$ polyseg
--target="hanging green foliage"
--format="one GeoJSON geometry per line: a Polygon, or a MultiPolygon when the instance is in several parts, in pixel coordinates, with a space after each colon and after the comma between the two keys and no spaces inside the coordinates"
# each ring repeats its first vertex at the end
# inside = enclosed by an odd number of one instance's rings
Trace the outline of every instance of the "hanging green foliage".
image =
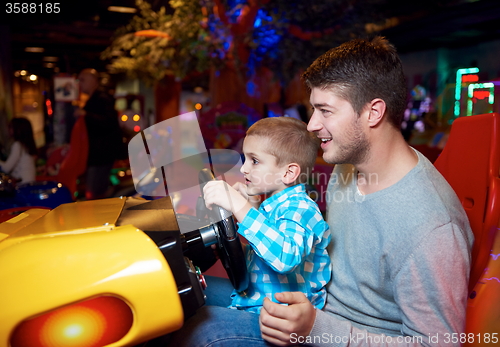
{"type": "Polygon", "coordinates": [[[129,24],[118,30],[112,44],[102,53],[102,59],[111,59],[113,71],[126,72],[130,78],[138,78],[150,84],[162,79],[167,73],[181,79],[196,71],[202,72],[213,66],[218,69],[228,66],[236,68],[240,73],[251,74],[260,66],[269,67],[283,82],[291,79],[298,71],[307,67],[315,58],[329,49],[352,38],[368,35],[365,28],[367,23],[380,22],[384,20],[383,12],[374,8],[384,0],[309,0],[170,0],[168,8],[163,7],[157,11],[152,10],[151,6],[146,0],[137,0],[136,5],[139,11],[129,24]]]}
{"type": "MultiPolygon", "coordinates": [[[[113,72],[125,72],[131,78],[138,78],[150,84],[162,79],[167,74],[182,79],[189,73],[193,71],[205,71],[211,65],[222,66],[225,56],[224,42],[211,34],[199,0],[169,0],[170,12],[168,14],[164,6],[158,11],[153,11],[150,4],[143,0],[137,0],[136,5],[139,10],[139,14],[133,17],[129,24],[119,29],[116,33],[112,43],[101,55],[101,59],[110,59],[113,72]]],[[[219,31],[225,31],[224,26],[213,23],[219,31]]]]}

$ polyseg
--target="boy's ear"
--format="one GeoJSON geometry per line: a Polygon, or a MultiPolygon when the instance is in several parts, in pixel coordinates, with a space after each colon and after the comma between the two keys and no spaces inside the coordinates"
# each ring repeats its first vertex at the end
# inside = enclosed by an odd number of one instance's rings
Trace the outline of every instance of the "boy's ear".
{"type": "Polygon", "coordinates": [[[298,178],[300,175],[301,170],[299,165],[295,163],[291,163],[285,166],[286,170],[282,179],[282,180],[285,185],[289,185],[294,183],[298,178]]]}

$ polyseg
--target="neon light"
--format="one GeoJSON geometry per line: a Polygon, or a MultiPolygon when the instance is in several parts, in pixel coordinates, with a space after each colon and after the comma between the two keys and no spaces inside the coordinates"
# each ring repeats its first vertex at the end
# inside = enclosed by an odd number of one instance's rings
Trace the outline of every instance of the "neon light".
{"type": "Polygon", "coordinates": [[[490,255],[492,256],[494,260],[497,260],[499,258],[500,254],[499,252],[499,254],[495,254],[491,253],[490,255]]]}
{"type": "Polygon", "coordinates": [[[479,80],[479,76],[474,74],[469,74],[471,75],[463,75],[462,78],[462,83],[473,82],[477,82],[479,80]]]}
{"type": "Polygon", "coordinates": [[[458,100],[459,101],[455,101],[454,109],[454,113],[456,117],[459,116],[460,112],[460,101],[458,100]]]}
{"type": "Polygon", "coordinates": [[[484,91],[480,90],[478,91],[474,91],[473,94],[473,98],[482,100],[483,99],[487,99],[489,100],[491,93],[488,91],[484,91]]]}
{"type": "Polygon", "coordinates": [[[490,94],[488,100],[488,104],[493,104],[494,100],[494,84],[490,82],[486,83],[478,83],[470,84],[468,87],[468,98],[469,98],[467,102],[467,116],[471,116],[472,114],[473,105],[474,89],[484,89],[489,88],[489,92],[490,94]]]}
{"type": "Polygon", "coordinates": [[[499,279],[496,277],[492,277],[490,278],[485,278],[482,280],[488,280],[486,281],[495,280],[500,283],[500,279],[499,279]]]}
{"type": "Polygon", "coordinates": [[[479,68],[466,68],[462,69],[458,69],[456,75],[455,99],[454,116],[456,117],[460,116],[460,102],[461,98],[462,80],[462,76],[465,75],[470,74],[474,74],[479,72],[479,68]]]}

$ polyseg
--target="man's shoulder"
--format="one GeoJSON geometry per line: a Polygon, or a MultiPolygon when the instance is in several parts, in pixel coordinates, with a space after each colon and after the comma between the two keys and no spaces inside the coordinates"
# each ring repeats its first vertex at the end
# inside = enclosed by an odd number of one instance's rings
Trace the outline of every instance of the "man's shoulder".
{"type": "Polygon", "coordinates": [[[413,173],[409,176],[394,190],[393,194],[389,194],[384,201],[385,206],[391,206],[393,217],[398,216],[399,222],[401,226],[408,230],[419,230],[425,233],[439,228],[446,225],[456,225],[463,229],[467,229],[468,225],[468,221],[467,216],[456,194],[452,188],[431,162],[426,161],[418,165],[413,173]]]}
{"type": "Polygon", "coordinates": [[[415,199],[422,199],[428,202],[433,200],[437,204],[441,205],[444,207],[460,205],[460,203],[456,194],[453,189],[446,180],[434,166],[433,164],[428,161],[422,163],[420,169],[415,174],[412,180],[409,180],[408,184],[410,185],[409,189],[415,193],[415,199]]]}

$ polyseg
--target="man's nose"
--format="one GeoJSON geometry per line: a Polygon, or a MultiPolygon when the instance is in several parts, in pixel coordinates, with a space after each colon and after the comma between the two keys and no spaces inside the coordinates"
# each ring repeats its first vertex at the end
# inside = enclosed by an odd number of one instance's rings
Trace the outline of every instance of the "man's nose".
{"type": "Polygon", "coordinates": [[[318,131],[320,130],[322,126],[321,122],[320,122],[316,111],[314,111],[307,125],[307,129],[309,132],[313,132],[318,131]]]}

